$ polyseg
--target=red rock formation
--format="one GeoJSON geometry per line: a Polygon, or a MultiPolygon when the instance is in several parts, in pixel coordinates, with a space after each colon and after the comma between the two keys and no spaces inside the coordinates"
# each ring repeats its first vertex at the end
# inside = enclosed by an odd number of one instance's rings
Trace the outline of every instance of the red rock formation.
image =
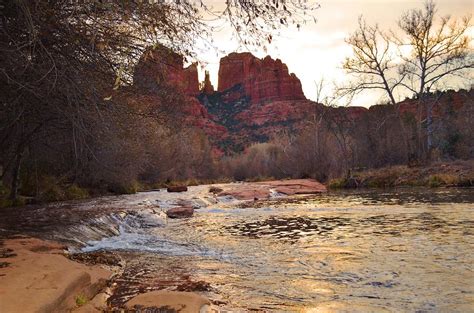
{"type": "Polygon", "coordinates": [[[300,121],[311,115],[317,114],[318,105],[314,102],[307,100],[286,100],[284,101],[272,101],[262,105],[258,104],[253,104],[247,109],[235,115],[235,119],[239,121],[244,127],[257,126],[262,126],[266,124],[273,124],[280,123],[284,124],[285,121],[300,121]]]}
{"type": "Polygon", "coordinates": [[[193,63],[188,67],[184,69],[184,77],[183,84],[185,91],[186,94],[192,96],[197,96],[199,93],[199,81],[198,76],[197,63],[193,63]]]}
{"type": "Polygon", "coordinates": [[[215,89],[210,80],[209,72],[207,71],[205,71],[205,79],[202,86],[201,91],[202,92],[206,94],[210,94],[214,93],[215,89]]]}
{"type": "Polygon", "coordinates": [[[405,99],[397,104],[401,114],[410,113],[417,119],[420,121],[425,119],[427,115],[427,107],[430,103],[432,106],[432,114],[433,118],[438,118],[444,116],[450,109],[453,112],[461,111],[466,104],[468,99],[473,99],[474,93],[474,89],[469,90],[471,91],[461,90],[457,91],[451,90],[445,92],[441,95],[429,95],[424,105],[420,104],[420,101],[416,99],[405,99]]]}
{"type": "Polygon", "coordinates": [[[250,53],[232,53],[220,60],[218,91],[222,92],[239,84],[243,86],[246,93],[251,99],[251,103],[260,103],[268,101],[289,100],[307,100],[302,90],[301,82],[294,74],[290,74],[286,65],[279,59],[275,60],[268,56],[263,59],[258,59],[250,53]]]}
{"type": "Polygon", "coordinates": [[[191,125],[199,128],[203,130],[206,134],[212,138],[217,139],[224,139],[227,135],[227,129],[223,126],[213,121],[212,118],[205,107],[195,98],[188,98],[188,105],[184,108],[184,112],[187,117],[187,122],[191,125]]]}
{"type": "Polygon", "coordinates": [[[185,94],[191,96],[196,96],[199,92],[199,86],[197,66],[195,62],[185,69],[183,66],[183,57],[169,49],[163,46],[158,46],[145,51],[135,68],[134,75],[134,86],[148,90],[153,89],[161,85],[176,88],[185,94]]]}
{"type": "MultiPolygon", "coordinates": [[[[205,106],[197,100],[196,96],[200,93],[199,88],[197,64],[193,63],[188,68],[183,68],[183,57],[169,49],[163,46],[159,46],[146,50],[140,59],[134,71],[134,87],[141,93],[132,97],[131,102],[138,103],[143,106],[150,105],[160,105],[160,99],[157,93],[160,87],[164,87],[169,88],[170,92],[183,94],[185,99],[183,104],[174,103],[173,105],[182,105],[180,108],[174,107],[185,115],[185,124],[200,128],[210,137],[221,139],[226,137],[227,133],[227,129],[212,120],[205,106]]],[[[167,103],[165,105],[171,105],[167,103]]]]}

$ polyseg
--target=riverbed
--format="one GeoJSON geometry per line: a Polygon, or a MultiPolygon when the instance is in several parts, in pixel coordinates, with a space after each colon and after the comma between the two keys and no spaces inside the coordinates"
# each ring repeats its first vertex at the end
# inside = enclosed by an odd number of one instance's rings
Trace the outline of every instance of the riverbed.
{"type": "Polygon", "coordinates": [[[158,289],[195,291],[208,297],[218,308],[235,310],[325,312],[468,312],[474,309],[474,189],[407,189],[328,192],[324,194],[287,197],[275,193],[269,200],[239,201],[231,197],[217,197],[208,192],[210,186],[196,186],[181,194],[172,194],[162,190],[73,202],[5,210],[0,226],[0,234],[22,233],[67,244],[71,252],[113,251],[121,257],[124,265],[120,274],[112,279],[113,293],[109,301],[111,307],[118,307],[137,294],[158,289]],[[196,207],[194,217],[187,219],[167,219],[164,210],[183,203],[196,207]]]}

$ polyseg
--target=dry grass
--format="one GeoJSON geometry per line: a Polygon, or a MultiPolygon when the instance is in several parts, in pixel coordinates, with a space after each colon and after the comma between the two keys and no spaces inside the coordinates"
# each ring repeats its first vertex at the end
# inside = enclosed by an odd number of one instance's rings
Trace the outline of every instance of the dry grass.
{"type": "Polygon", "coordinates": [[[369,170],[355,173],[349,178],[337,178],[330,181],[328,185],[332,189],[343,188],[355,188],[359,187],[374,188],[382,188],[402,186],[422,186],[433,187],[456,186],[469,187],[474,185],[474,160],[465,161],[459,160],[454,162],[444,163],[435,163],[429,166],[419,167],[395,166],[369,170]]]}

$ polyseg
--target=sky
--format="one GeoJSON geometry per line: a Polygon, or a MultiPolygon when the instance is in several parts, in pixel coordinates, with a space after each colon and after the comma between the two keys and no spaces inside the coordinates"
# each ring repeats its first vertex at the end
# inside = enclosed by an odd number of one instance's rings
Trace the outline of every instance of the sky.
{"type": "MultiPolygon", "coordinates": [[[[317,2],[322,6],[315,13],[318,22],[304,25],[299,31],[294,27],[280,30],[280,34],[275,37],[267,52],[260,50],[251,50],[253,54],[261,58],[267,55],[280,59],[288,65],[290,71],[300,78],[306,98],[316,100],[316,82],[323,78],[326,86],[323,92],[324,97],[332,94],[333,82],[340,84],[348,79],[341,67],[344,58],[351,55],[351,49],[344,41],[357,27],[359,16],[363,15],[369,24],[378,23],[383,30],[391,29],[396,30],[399,17],[407,10],[422,7],[424,0],[321,0],[317,2]]],[[[217,87],[217,75],[220,57],[235,51],[246,51],[230,38],[228,29],[223,27],[221,31],[215,34],[215,44],[221,51],[210,49],[199,52],[198,59],[202,62],[200,76],[203,80],[204,70],[209,70],[212,83],[217,87]]],[[[438,14],[442,16],[449,14],[455,19],[470,14],[474,15],[474,0],[437,0],[438,14]]],[[[369,107],[383,100],[383,94],[375,92],[367,92],[353,100],[352,105],[369,107]]],[[[474,27],[470,27],[470,34],[474,35],[474,27]]],[[[451,87],[459,87],[458,84],[451,87]]]]}

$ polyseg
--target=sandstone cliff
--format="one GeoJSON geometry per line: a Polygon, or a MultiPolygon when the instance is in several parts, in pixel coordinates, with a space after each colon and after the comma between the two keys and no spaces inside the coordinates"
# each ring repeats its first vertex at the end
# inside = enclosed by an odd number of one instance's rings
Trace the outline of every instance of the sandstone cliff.
{"type": "Polygon", "coordinates": [[[157,46],[146,50],[135,67],[133,79],[134,85],[140,88],[148,90],[162,86],[175,88],[187,95],[192,96],[196,96],[199,92],[199,86],[197,64],[195,63],[184,69],[183,57],[169,49],[163,46],[157,46]]]}
{"type": "Polygon", "coordinates": [[[268,56],[263,59],[257,58],[250,53],[232,53],[221,59],[218,76],[218,91],[222,92],[236,85],[241,84],[252,103],[259,103],[271,101],[286,100],[306,100],[300,81],[295,74],[290,74],[286,65],[279,59],[275,60],[268,56]]]}
{"type": "MultiPolygon", "coordinates": [[[[174,95],[179,95],[172,104],[166,103],[167,106],[172,105],[176,105],[178,110],[185,115],[185,120],[190,126],[194,126],[203,130],[209,137],[222,139],[226,137],[227,130],[222,126],[213,121],[208,113],[206,107],[195,98],[199,93],[199,86],[197,64],[195,63],[184,69],[183,57],[169,49],[163,46],[156,46],[145,51],[135,68],[133,79],[134,85],[141,94],[135,99],[145,104],[156,105],[162,105],[160,95],[162,98],[164,92],[174,95]]],[[[173,111],[173,108],[167,108],[168,111],[173,111]]],[[[168,103],[171,97],[168,97],[168,103]]]]}

